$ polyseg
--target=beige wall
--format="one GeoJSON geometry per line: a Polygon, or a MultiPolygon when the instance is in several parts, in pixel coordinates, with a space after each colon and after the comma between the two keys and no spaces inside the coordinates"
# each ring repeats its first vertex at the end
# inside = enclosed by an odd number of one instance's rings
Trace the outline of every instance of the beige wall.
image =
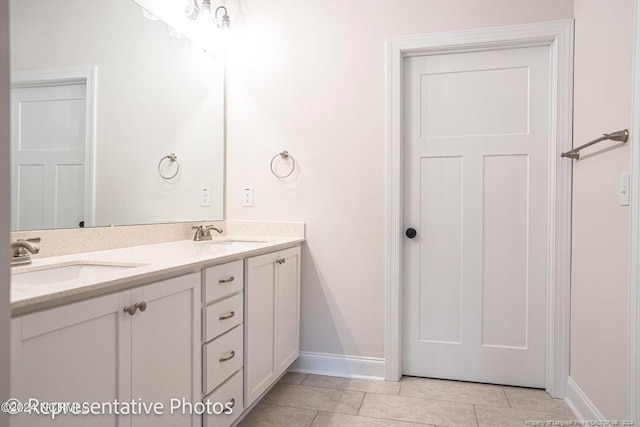
{"type": "MultiPolygon", "coordinates": [[[[629,232],[629,208],[619,205],[619,188],[621,175],[629,172],[629,145],[607,151],[607,147],[616,143],[605,143],[583,153],[600,153],[574,163],[573,221],[572,320],[571,376],[607,419],[622,419],[627,417],[629,368],[628,358],[629,232]]],[[[575,4],[576,36],[575,53],[575,99],[574,144],[579,145],[604,133],[631,127],[633,45],[634,31],[634,0],[577,0],[575,4]]]]}
{"type": "MultiPolygon", "coordinates": [[[[9,268],[8,264],[9,252],[10,205],[6,202],[10,200],[9,163],[9,82],[10,75],[9,62],[8,0],[0,0],[0,202],[0,251],[0,395],[0,402],[5,402],[9,396],[9,268]]],[[[8,427],[8,416],[0,412],[0,427],[8,427]]]]}
{"type": "Polygon", "coordinates": [[[227,104],[228,147],[227,166],[227,211],[229,219],[306,221],[308,243],[303,255],[302,350],[376,357],[383,357],[383,256],[384,232],[383,193],[385,114],[385,37],[565,19],[573,16],[573,0],[450,0],[323,1],[277,0],[272,1],[244,0],[240,3],[243,22],[236,22],[244,36],[236,42],[228,59],[227,104]],[[289,150],[299,163],[299,175],[285,182],[279,182],[269,173],[269,163],[273,155],[284,149],[289,150]],[[255,208],[241,208],[239,189],[244,186],[255,186],[255,208]]]}

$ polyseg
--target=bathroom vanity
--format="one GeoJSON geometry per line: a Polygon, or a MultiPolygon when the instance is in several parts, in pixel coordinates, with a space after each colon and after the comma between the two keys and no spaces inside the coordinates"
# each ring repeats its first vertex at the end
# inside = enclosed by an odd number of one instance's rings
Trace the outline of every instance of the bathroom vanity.
{"type": "MultiPolygon", "coordinates": [[[[11,396],[24,404],[28,399],[81,405],[81,416],[76,406],[61,408],[68,413],[11,416],[11,427],[50,425],[79,426],[227,427],[233,424],[263,396],[299,355],[300,286],[300,246],[304,239],[304,224],[294,225],[295,233],[285,232],[289,224],[272,224],[271,232],[255,222],[242,232],[225,218],[224,64],[212,54],[217,28],[202,27],[185,16],[183,3],[151,0],[122,0],[94,3],[65,0],[32,4],[11,0],[12,139],[12,279],[11,396]],[[188,240],[194,220],[219,224],[228,234],[206,241],[188,240]],[[225,409],[232,408],[231,414],[210,415],[225,409]]],[[[41,411],[43,407],[31,405],[15,409],[41,411]]]]}
{"type": "MultiPolygon", "coordinates": [[[[162,415],[57,415],[65,426],[86,425],[89,416],[91,425],[136,426],[230,426],[268,390],[297,358],[299,353],[300,248],[303,238],[255,238],[226,236],[207,242],[182,241],[39,259],[30,266],[12,269],[12,396],[25,403],[31,397],[43,402],[143,402],[148,405],[159,401],[164,405],[162,415]],[[234,409],[230,415],[213,415],[189,413],[189,405],[197,402],[226,404],[234,409]]],[[[12,426],[52,425],[49,416],[24,415],[12,417],[12,426]]]]}

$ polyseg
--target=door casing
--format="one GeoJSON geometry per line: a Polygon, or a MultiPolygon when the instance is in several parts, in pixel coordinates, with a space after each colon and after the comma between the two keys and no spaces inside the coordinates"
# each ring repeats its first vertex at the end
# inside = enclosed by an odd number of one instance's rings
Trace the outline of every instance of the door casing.
{"type": "Polygon", "coordinates": [[[640,115],[640,0],[636,0],[636,5],[634,46],[633,83],[631,129],[631,159],[630,163],[631,179],[630,232],[630,252],[629,335],[629,419],[636,420],[640,415],[640,115]]]}
{"type": "Polygon", "coordinates": [[[548,261],[546,315],[546,390],[555,398],[565,398],[569,369],[570,327],[571,221],[571,192],[572,162],[561,158],[559,154],[572,148],[573,57],[574,20],[563,20],[550,22],[414,36],[395,37],[387,40],[387,71],[385,184],[385,380],[398,381],[402,375],[402,333],[403,197],[403,99],[403,58],[409,57],[539,46],[550,46],[551,108],[548,168],[549,172],[548,229],[548,261]]]}

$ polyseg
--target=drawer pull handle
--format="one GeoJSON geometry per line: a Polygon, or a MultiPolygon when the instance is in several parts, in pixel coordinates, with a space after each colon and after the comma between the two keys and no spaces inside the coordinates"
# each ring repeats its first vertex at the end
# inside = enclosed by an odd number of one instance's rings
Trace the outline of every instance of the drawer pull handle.
{"type": "Polygon", "coordinates": [[[230,319],[234,317],[235,316],[235,312],[233,311],[232,310],[229,314],[220,316],[219,319],[221,321],[230,319]]]}
{"type": "Polygon", "coordinates": [[[228,279],[223,279],[219,280],[219,284],[223,284],[232,282],[236,279],[232,276],[228,279]]]}
{"type": "Polygon", "coordinates": [[[231,351],[229,356],[221,358],[219,361],[220,363],[228,361],[234,358],[235,356],[235,351],[231,351]]]}
{"type": "Polygon", "coordinates": [[[236,398],[232,398],[227,404],[230,409],[234,407],[236,402],[235,399],[236,398]]]}

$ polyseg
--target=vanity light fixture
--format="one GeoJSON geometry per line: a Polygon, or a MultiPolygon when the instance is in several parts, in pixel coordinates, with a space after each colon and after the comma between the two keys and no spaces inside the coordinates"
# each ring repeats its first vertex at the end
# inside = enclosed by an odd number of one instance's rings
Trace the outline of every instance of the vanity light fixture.
{"type": "Polygon", "coordinates": [[[216,23],[217,27],[224,30],[228,30],[230,27],[230,19],[226,6],[220,6],[213,11],[213,7],[210,0],[201,0],[201,3],[197,0],[192,0],[192,1],[186,11],[188,18],[192,20],[203,21],[211,21],[216,23]],[[223,13],[221,18],[218,17],[221,11],[223,13]]]}

